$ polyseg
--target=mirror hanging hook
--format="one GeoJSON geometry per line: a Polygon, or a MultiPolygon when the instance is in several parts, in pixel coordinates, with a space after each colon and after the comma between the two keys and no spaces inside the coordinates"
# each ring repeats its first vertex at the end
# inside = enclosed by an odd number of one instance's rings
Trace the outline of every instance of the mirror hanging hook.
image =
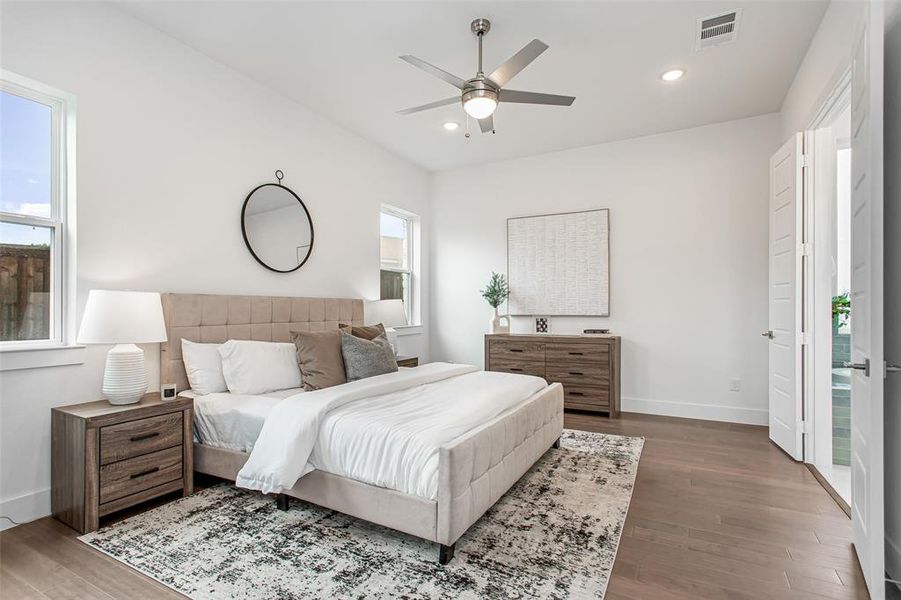
{"type": "Polygon", "coordinates": [[[275,172],[275,176],[279,185],[281,185],[281,183],[284,177],[284,173],[280,170],[276,170],[275,172]]]}

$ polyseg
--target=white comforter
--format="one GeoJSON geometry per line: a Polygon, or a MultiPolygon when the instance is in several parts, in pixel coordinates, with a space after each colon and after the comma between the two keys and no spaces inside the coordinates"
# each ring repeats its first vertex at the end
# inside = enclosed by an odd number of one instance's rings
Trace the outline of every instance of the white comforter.
{"type": "Polygon", "coordinates": [[[294,395],[278,403],[269,413],[249,458],[237,477],[237,485],[269,494],[291,489],[300,477],[316,468],[369,483],[432,499],[437,496],[438,450],[463,434],[521,403],[548,384],[541,378],[481,371],[472,366],[432,363],[420,367],[370,378],[322,390],[294,395]]]}

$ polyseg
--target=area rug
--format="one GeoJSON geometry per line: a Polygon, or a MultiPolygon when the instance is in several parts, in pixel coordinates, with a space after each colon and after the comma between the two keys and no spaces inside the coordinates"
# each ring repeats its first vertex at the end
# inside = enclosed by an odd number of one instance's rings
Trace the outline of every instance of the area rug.
{"type": "Polygon", "coordinates": [[[306,503],[293,500],[288,512],[277,510],[273,498],[226,485],[212,487],[80,537],[82,541],[193,599],[260,598],[604,598],[632,493],[644,439],[565,430],[560,449],[550,449],[518,483],[457,542],[455,559],[445,567],[437,564],[438,545],[306,503]]]}

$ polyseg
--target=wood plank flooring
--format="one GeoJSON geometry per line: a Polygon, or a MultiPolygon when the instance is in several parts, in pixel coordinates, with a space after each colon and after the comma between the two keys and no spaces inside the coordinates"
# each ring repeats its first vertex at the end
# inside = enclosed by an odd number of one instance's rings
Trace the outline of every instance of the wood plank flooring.
{"type": "MultiPolygon", "coordinates": [[[[768,441],[765,428],[623,413],[621,419],[566,413],[566,427],[646,437],[632,504],[607,594],[607,600],[765,599],[868,598],[850,543],[850,521],[802,464],[795,463],[768,441]]],[[[77,541],[75,531],[49,518],[0,532],[0,598],[180,598],[173,591],[77,541]]]]}

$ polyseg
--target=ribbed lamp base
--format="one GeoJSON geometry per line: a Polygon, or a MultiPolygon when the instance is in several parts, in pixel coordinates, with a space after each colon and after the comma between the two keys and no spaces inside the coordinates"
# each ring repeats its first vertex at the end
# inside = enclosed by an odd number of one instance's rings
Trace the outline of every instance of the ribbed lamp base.
{"type": "Polygon", "coordinates": [[[104,375],[102,392],[111,404],[116,405],[132,404],[138,402],[146,392],[148,386],[147,381],[144,356],[144,350],[133,344],[118,344],[111,349],[107,356],[104,375]]]}

